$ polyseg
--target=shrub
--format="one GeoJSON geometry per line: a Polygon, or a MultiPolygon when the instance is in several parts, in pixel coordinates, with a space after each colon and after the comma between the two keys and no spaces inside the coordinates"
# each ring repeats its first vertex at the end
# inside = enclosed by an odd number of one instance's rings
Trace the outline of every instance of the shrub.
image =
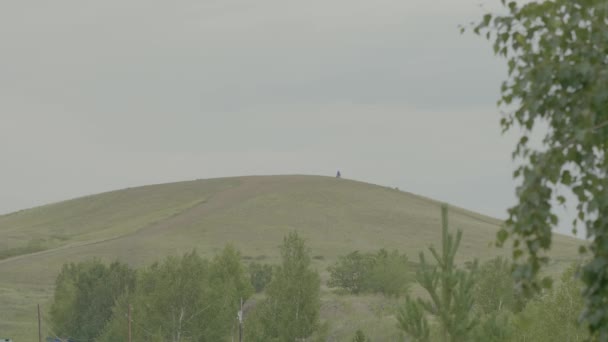
{"type": "Polygon", "coordinates": [[[363,254],[358,251],[355,251],[345,256],[341,256],[336,264],[335,264],[327,268],[330,273],[330,279],[328,282],[328,286],[333,287],[338,287],[343,288],[354,294],[357,294],[365,289],[367,281],[365,278],[369,276],[374,263],[374,257],[369,254],[363,254]]]}
{"type": "Polygon", "coordinates": [[[515,323],[517,335],[516,340],[527,341],[585,341],[590,337],[586,326],[578,323],[579,318],[579,314],[583,308],[583,298],[581,297],[582,285],[580,281],[574,277],[575,271],[574,266],[564,272],[559,286],[552,288],[528,303],[523,311],[517,315],[515,323]]]}
{"type": "Polygon", "coordinates": [[[367,342],[369,341],[366,336],[363,332],[363,331],[359,329],[359,330],[356,331],[355,336],[352,341],[355,342],[367,342]]]}
{"type": "Polygon", "coordinates": [[[368,275],[364,277],[364,287],[368,292],[381,293],[387,296],[398,296],[407,292],[412,277],[410,276],[408,260],[405,254],[400,255],[396,250],[389,252],[382,248],[373,258],[373,263],[368,275]]]}
{"type": "Polygon", "coordinates": [[[362,292],[367,292],[382,293],[389,296],[398,296],[406,292],[411,279],[409,272],[409,265],[406,255],[401,255],[395,250],[391,252],[382,249],[375,254],[367,253],[362,253],[355,251],[345,256],[340,257],[338,262],[327,268],[331,275],[327,286],[334,287],[340,287],[354,294],[362,292]]]}

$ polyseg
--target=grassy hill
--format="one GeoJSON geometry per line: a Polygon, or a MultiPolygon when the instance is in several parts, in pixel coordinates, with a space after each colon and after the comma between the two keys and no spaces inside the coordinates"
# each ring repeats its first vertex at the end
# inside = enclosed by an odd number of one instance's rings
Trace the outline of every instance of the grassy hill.
{"type": "MultiPolygon", "coordinates": [[[[278,257],[278,247],[287,231],[296,230],[306,239],[322,278],[327,279],[325,268],[339,256],[354,250],[369,251],[381,248],[398,249],[407,253],[412,261],[416,261],[418,252],[439,241],[440,231],[439,202],[409,193],[366,183],[320,176],[262,176],[202,180],[138,187],[89,196],[0,216],[0,337],[11,337],[16,341],[34,341],[36,333],[35,304],[40,303],[44,311],[52,294],[54,279],[63,263],[97,257],[106,260],[120,259],[136,266],[146,265],[167,255],[181,253],[195,248],[203,255],[211,256],[226,244],[231,243],[242,252],[244,258],[275,262],[278,257]]],[[[395,302],[378,296],[342,296],[323,288],[322,317],[332,319],[331,333],[339,340],[344,336],[351,336],[355,329],[362,326],[376,340],[391,340],[396,334],[392,312],[395,302]]],[[[460,228],[465,232],[458,261],[470,260],[476,257],[482,260],[510,252],[493,247],[492,242],[501,221],[456,207],[450,207],[451,229],[460,228]]],[[[575,259],[579,240],[558,235],[553,243],[554,271],[575,259]]],[[[47,323],[43,320],[44,332],[50,333],[47,323]]]]}

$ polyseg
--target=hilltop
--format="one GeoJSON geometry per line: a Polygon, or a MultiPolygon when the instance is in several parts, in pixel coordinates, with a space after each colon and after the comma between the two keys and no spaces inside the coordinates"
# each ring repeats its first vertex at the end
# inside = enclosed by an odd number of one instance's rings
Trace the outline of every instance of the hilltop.
{"type": "MultiPolygon", "coordinates": [[[[350,180],[316,176],[252,176],[192,181],[137,187],[78,198],[0,216],[0,265],[0,333],[32,341],[36,326],[34,309],[37,302],[45,306],[52,293],[54,279],[63,263],[95,257],[107,260],[121,259],[135,266],[147,265],[166,256],[196,249],[203,255],[211,256],[228,243],[241,250],[244,259],[276,262],[278,255],[278,247],[287,231],[296,230],[307,240],[316,265],[326,278],[325,268],[339,256],[354,250],[371,251],[381,248],[396,249],[407,253],[412,261],[417,260],[417,254],[432,243],[438,243],[440,234],[439,202],[417,195],[390,188],[350,180]]],[[[508,255],[509,251],[495,248],[492,243],[502,221],[456,207],[450,207],[450,226],[465,231],[459,258],[460,262],[477,258],[484,260],[500,255],[508,255]]],[[[384,300],[373,296],[350,298],[339,297],[324,289],[324,316],[328,317],[343,311],[356,311],[362,314],[353,318],[364,325],[378,319],[380,328],[394,323],[385,316],[367,318],[363,313],[384,300]]],[[[555,270],[575,259],[580,240],[555,235],[553,251],[555,270]]]]}

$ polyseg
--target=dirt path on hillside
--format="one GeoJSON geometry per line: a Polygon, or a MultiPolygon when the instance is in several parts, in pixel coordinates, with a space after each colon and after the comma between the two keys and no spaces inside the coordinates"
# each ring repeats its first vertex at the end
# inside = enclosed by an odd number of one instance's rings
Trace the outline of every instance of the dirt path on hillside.
{"type": "Polygon", "coordinates": [[[115,240],[120,239],[128,235],[129,234],[112,237],[94,240],[73,243],[64,245],[54,248],[32,253],[20,255],[6,259],[0,260],[0,265],[16,261],[27,258],[32,257],[51,254],[58,252],[75,248],[87,246],[115,240]]]}
{"type": "Polygon", "coordinates": [[[147,225],[139,229],[131,236],[135,237],[146,236],[146,237],[194,222],[208,214],[226,208],[235,203],[241,202],[269,189],[264,186],[264,179],[257,177],[247,177],[242,179],[242,182],[235,186],[215,194],[205,201],[188,209],[185,210],[178,214],[147,225]]]}

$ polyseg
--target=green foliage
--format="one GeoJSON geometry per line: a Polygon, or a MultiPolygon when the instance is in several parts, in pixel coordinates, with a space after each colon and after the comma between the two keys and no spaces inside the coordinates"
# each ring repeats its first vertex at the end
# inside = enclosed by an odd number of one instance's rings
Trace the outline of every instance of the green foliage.
{"type": "Polygon", "coordinates": [[[253,262],[250,263],[248,268],[250,279],[251,284],[257,293],[262,292],[270,282],[272,280],[272,276],[273,270],[271,265],[253,262]]]}
{"type": "Polygon", "coordinates": [[[245,320],[244,324],[245,328],[245,336],[244,340],[248,342],[263,342],[272,341],[267,332],[268,327],[266,327],[267,322],[264,318],[265,315],[270,314],[269,311],[268,305],[266,301],[262,301],[249,311],[245,316],[245,320]]]}
{"type": "Polygon", "coordinates": [[[508,310],[514,312],[518,312],[524,307],[526,302],[524,296],[521,292],[516,290],[514,282],[511,274],[512,266],[509,261],[501,257],[497,257],[482,264],[479,268],[476,275],[474,292],[475,294],[475,306],[484,315],[503,310],[508,310]]]}
{"type": "Polygon", "coordinates": [[[401,255],[394,249],[391,253],[382,248],[373,258],[373,264],[370,270],[369,276],[365,277],[365,288],[372,292],[381,293],[388,296],[398,296],[404,293],[407,293],[411,280],[408,260],[405,254],[401,255]]]}
{"type": "Polygon", "coordinates": [[[272,280],[266,289],[267,297],[250,315],[247,322],[246,341],[292,341],[309,337],[319,326],[320,294],[320,281],[318,273],[311,268],[310,253],[305,247],[304,240],[300,238],[296,232],[291,232],[284,240],[281,250],[282,263],[277,268],[272,280]]]}
{"type": "Polygon", "coordinates": [[[586,327],[578,323],[579,313],[583,307],[583,301],[580,295],[581,289],[581,283],[574,277],[575,267],[570,267],[563,275],[559,286],[547,291],[537,298],[531,301],[525,308],[516,318],[514,331],[516,332],[514,340],[521,341],[537,341],[541,342],[546,341],[585,341],[589,336],[586,327]]]}
{"type": "Polygon", "coordinates": [[[135,283],[135,272],[126,265],[118,262],[114,262],[107,266],[97,259],[76,264],[65,264],[57,278],[55,292],[50,310],[50,314],[53,331],[63,337],[71,337],[88,340],[97,338],[103,330],[106,323],[112,315],[112,308],[119,297],[133,290],[135,283]]]}
{"type": "Polygon", "coordinates": [[[517,190],[518,203],[510,209],[506,228],[499,233],[498,241],[501,245],[510,235],[513,239],[513,256],[518,263],[513,274],[525,289],[538,290],[550,281],[539,282],[535,277],[548,260],[543,252],[552,246],[552,230],[558,223],[553,203],[565,204],[566,198],[560,191],[567,188],[575,196],[577,217],[573,222],[573,232],[582,223],[590,242],[590,259],[582,268],[580,276],[584,284],[583,291],[584,300],[583,319],[587,321],[591,332],[603,341],[608,341],[608,218],[608,159],[606,153],[608,142],[608,76],[606,70],[606,56],[608,52],[608,6],[605,0],[555,0],[526,2],[521,5],[513,1],[506,4],[507,14],[495,16],[487,13],[474,31],[493,39],[494,52],[507,59],[509,78],[502,84],[502,96],[499,102],[511,111],[501,121],[504,132],[515,128],[523,134],[513,153],[513,157],[522,159],[522,163],[513,174],[521,182],[517,190]],[[529,144],[529,138],[535,131],[539,128],[544,135],[542,148],[535,148],[529,144]]]}
{"type": "Polygon", "coordinates": [[[431,265],[426,261],[424,253],[420,253],[420,266],[417,272],[416,278],[419,284],[425,289],[429,296],[429,300],[406,298],[406,304],[400,308],[398,315],[399,327],[417,341],[429,341],[429,325],[425,316],[424,311],[436,317],[441,327],[441,337],[443,341],[450,341],[454,342],[466,340],[470,335],[470,331],[477,323],[477,317],[473,315],[472,311],[474,300],[473,292],[476,267],[476,262],[467,270],[456,268],[454,261],[462,236],[462,230],[457,232],[456,237],[448,233],[447,210],[447,205],[442,205],[442,251],[440,255],[432,245],[429,249],[435,260],[436,265],[431,265]]]}
{"type": "Polygon", "coordinates": [[[139,273],[135,294],[119,301],[115,308],[113,318],[100,341],[108,341],[125,340],[127,330],[125,316],[130,302],[132,307],[134,341],[146,341],[158,339],[162,341],[220,341],[229,336],[239,307],[241,298],[245,299],[251,295],[253,291],[245,272],[240,263],[240,255],[230,245],[210,262],[202,258],[195,252],[188,253],[180,257],[168,257],[161,263],[156,263],[139,273]]]}
{"type": "Polygon", "coordinates": [[[319,342],[326,342],[330,340],[331,340],[330,335],[330,322],[326,321],[320,324],[319,324],[313,334],[310,338],[304,339],[304,341],[319,342]]]}
{"type": "MultiPolygon", "coordinates": [[[[223,250],[221,254],[215,256],[211,263],[210,272],[211,287],[215,290],[222,292],[222,297],[224,297],[226,303],[230,302],[240,304],[240,299],[245,300],[251,296],[254,291],[247,273],[241,262],[241,257],[239,252],[232,246],[228,245],[223,250]]],[[[231,311],[231,315],[235,312],[231,311]]]]}
{"type": "Polygon", "coordinates": [[[328,287],[340,287],[345,289],[354,294],[358,294],[365,289],[366,278],[368,278],[374,263],[373,255],[360,253],[359,251],[354,251],[345,256],[340,256],[338,260],[335,264],[328,267],[328,271],[330,272],[330,278],[328,282],[328,287]]]}
{"type": "Polygon", "coordinates": [[[430,341],[430,337],[431,331],[423,306],[408,296],[406,299],[405,305],[400,308],[398,314],[398,327],[410,336],[414,341],[421,342],[426,342],[430,341]]]}
{"type": "Polygon", "coordinates": [[[513,316],[512,312],[505,310],[499,310],[483,315],[481,315],[479,324],[471,331],[471,340],[475,342],[504,342],[511,341],[516,342],[521,340],[514,339],[515,333],[514,331],[513,316]]]}
{"type": "Polygon", "coordinates": [[[411,280],[409,273],[409,265],[406,255],[401,255],[395,250],[391,252],[382,249],[375,254],[367,253],[362,253],[355,251],[345,256],[340,257],[336,263],[328,268],[330,275],[328,286],[333,287],[340,287],[345,289],[354,294],[362,292],[371,292],[382,293],[389,296],[398,296],[407,292],[408,286],[411,280]]]}
{"type": "Polygon", "coordinates": [[[352,342],[369,342],[369,341],[361,329],[357,330],[353,339],[352,342]]]}

